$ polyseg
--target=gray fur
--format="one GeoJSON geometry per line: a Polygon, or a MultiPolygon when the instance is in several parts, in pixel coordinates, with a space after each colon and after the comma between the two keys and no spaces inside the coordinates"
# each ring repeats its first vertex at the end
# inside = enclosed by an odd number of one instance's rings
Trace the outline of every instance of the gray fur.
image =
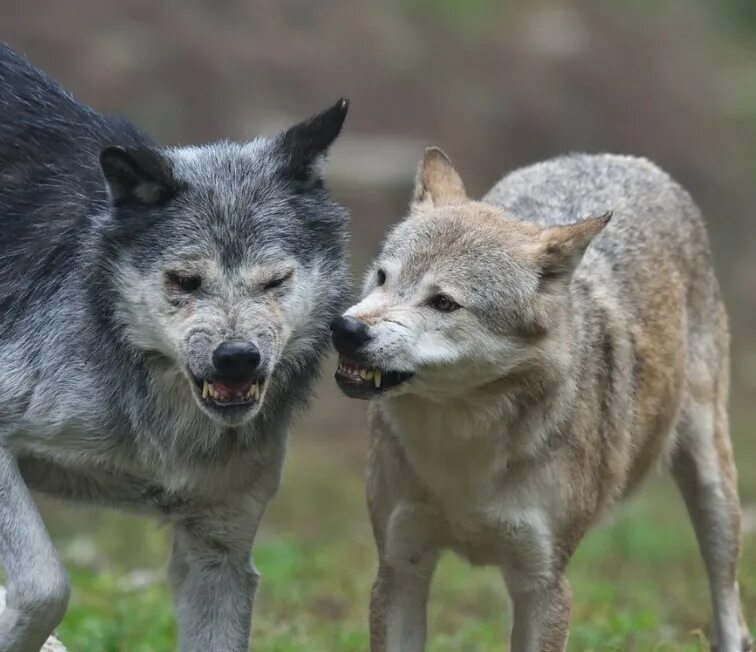
{"type": "Polygon", "coordinates": [[[0,615],[0,652],[36,652],[64,614],[70,589],[67,575],[53,548],[28,488],[79,501],[135,510],[165,518],[176,530],[169,574],[176,598],[181,649],[187,652],[246,651],[257,576],[249,551],[266,504],[278,487],[291,419],[305,404],[327,342],[329,321],[340,310],[347,288],[346,211],[329,198],[320,177],[320,165],[346,114],[346,101],[274,138],[258,138],[247,144],[222,143],[201,147],[161,149],[123,120],[103,116],[79,104],[10,49],[0,45],[0,179],[0,225],[8,236],[0,247],[0,556],[8,577],[7,607],[0,615]],[[259,349],[265,384],[258,403],[230,414],[208,409],[192,379],[213,374],[212,351],[224,340],[250,341],[259,349]],[[174,271],[202,276],[202,286],[194,293],[179,292],[169,281],[174,271]]]}

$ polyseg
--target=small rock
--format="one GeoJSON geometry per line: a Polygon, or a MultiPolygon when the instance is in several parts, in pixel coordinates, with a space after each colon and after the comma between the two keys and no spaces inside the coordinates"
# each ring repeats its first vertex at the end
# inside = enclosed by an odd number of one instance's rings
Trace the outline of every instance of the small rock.
{"type": "Polygon", "coordinates": [[[158,582],[160,578],[158,573],[151,569],[135,569],[119,579],[118,584],[120,590],[126,592],[141,590],[158,582]]]}

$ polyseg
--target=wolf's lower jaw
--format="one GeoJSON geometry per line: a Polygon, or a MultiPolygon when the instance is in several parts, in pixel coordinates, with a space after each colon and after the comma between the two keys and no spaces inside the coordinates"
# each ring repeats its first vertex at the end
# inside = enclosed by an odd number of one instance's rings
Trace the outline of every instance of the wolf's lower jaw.
{"type": "Polygon", "coordinates": [[[411,372],[388,371],[377,368],[365,368],[358,363],[340,356],[337,370],[335,376],[336,382],[344,393],[351,398],[370,399],[401,384],[413,376],[411,372]]]}

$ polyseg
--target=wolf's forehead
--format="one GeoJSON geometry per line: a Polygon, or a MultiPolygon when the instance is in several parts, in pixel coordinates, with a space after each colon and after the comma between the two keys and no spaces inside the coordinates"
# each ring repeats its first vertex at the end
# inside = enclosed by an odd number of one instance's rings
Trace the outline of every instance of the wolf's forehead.
{"type": "Polygon", "coordinates": [[[277,164],[266,139],[258,139],[248,144],[222,143],[196,148],[184,148],[172,151],[176,176],[187,185],[177,202],[176,234],[193,251],[212,251],[236,267],[251,260],[275,259],[283,252],[290,251],[311,238],[305,224],[297,219],[290,187],[280,180],[280,175],[276,174],[277,164]]]}
{"type": "Polygon", "coordinates": [[[401,225],[388,240],[384,249],[384,257],[392,261],[406,280],[430,277],[439,279],[452,278],[460,282],[474,283],[490,275],[514,274],[522,269],[521,243],[515,241],[507,242],[507,237],[489,229],[476,229],[464,223],[426,221],[418,224],[401,225]]]}
{"type": "Polygon", "coordinates": [[[260,173],[275,164],[270,155],[270,139],[258,138],[245,144],[224,141],[202,146],[176,148],[168,151],[174,166],[174,172],[178,178],[191,183],[207,184],[240,182],[247,180],[256,173],[260,173]]]}
{"type": "Polygon", "coordinates": [[[230,256],[227,248],[209,240],[198,240],[194,242],[171,248],[166,248],[164,256],[168,263],[182,264],[194,267],[201,268],[220,274],[255,273],[260,270],[276,269],[284,267],[291,267],[299,263],[296,256],[276,242],[267,243],[262,246],[248,246],[237,256],[230,256]]]}

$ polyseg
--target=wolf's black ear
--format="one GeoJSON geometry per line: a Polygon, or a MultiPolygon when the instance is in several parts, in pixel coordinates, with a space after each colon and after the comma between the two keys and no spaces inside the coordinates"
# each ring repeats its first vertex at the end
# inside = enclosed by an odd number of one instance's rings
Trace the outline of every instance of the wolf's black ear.
{"type": "Polygon", "coordinates": [[[118,146],[109,146],[100,153],[100,164],[111,193],[113,204],[120,205],[129,203],[147,205],[154,205],[163,203],[176,193],[177,185],[173,176],[170,161],[159,152],[149,148],[125,148],[118,146]]]}
{"type": "Polygon", "coordinates": [[[538,256],[543,278],[550,278],[569,275],[576,268],[589,244],[604,228],[609,222],[612,216],[612,212],[608,211],[603,216],[588,218],[572,224],[547,228],[541,232],[538,247],[538,256]]]}
{"type": "Polygon", "coordinates": [[[278,140],[283,154],[286,158],[285,172],[289,177],[301,182],[310,182],[319,179],[320,172],[319,167],[327,153],[329,148],[340,132],[348,111],[349,101],[342,97],[336,104],[311,118],[295,125],[279,136],[278,140]]]}

